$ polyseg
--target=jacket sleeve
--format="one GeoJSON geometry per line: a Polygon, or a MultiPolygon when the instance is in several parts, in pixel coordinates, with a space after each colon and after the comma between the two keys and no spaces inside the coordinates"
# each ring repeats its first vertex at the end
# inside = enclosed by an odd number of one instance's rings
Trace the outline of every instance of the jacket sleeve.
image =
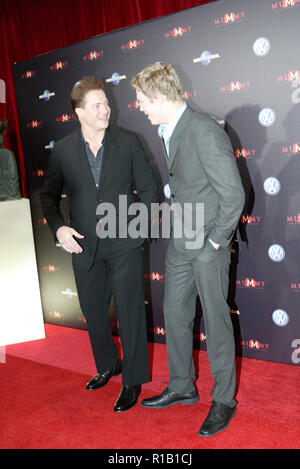
{"type": "Polygon", "coordinates": [[[217,194],[218,200],[218,208],[214,223],[208,237],[214,242],[224,247],[229,247],[244,206],[245,195],[237,165],[233,152],[231,143],[226,133],[221,126],[212,120],[203,127],[198,140],[201,149],[198,153],[201,157],[201,163],[209,182],[217,194]]]}
{"type": "Polygon", "coordinates": [[[143,210],[147,209],[147,228],[144,237],[148,239],[152,237],[152,223],[155,223],[152,219],[155,215],[151,208],[151,203],[157,203],[159,199],[158,180],[155,172],[138,138],[135,137],[133,152],[132,168],[134,181],[139,201],[144,205],[143,210]]]}
{"type": "Polygon", "coordinates": [[[140,201],[144,203],[147,207],[148,211],[152,210],[151,209],[151,203],[154,203],[158,201],[158,185],[156,176],[151,164],[138,138],[136,136],[135,138],[133,150],[133,175],[135,184],[140,201]]]}
{"type": "Polygon", "coordinates": [[[54,146],[50,156],[46,177],[40,196],[43,214],[53,234],[54,238],[56,237],[56,232],[61,226],[65,225],[65,223],[60,210],[61,195],[64,187],[64,177],[58,159],[56,146],[54,146]]]}

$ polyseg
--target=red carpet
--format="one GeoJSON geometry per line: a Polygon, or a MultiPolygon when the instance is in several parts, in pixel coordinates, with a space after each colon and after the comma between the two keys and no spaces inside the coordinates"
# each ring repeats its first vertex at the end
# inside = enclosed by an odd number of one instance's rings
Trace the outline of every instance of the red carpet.
{"type": "MultiPolygon", "coordinates": [[[[105,388],[95,391],[85,391],[85,383],[95,372],[87,332],[79,330],[46,324],[46,339],[6,347],[6,364],[0,364],[1,387],[0,430],[0,448],[5,449],[214,449],[298,449],[300,445],[299,367],[237,357],[237,365],[239,372],[238,411],[227,430],[211,438],[199,438],[197,432],[210,407],[212,382],[206,352],[194,352],[200,376],[196,382],[200,398],[199,403],[188,406],[177,405],[167,409],[157,410],[144,409],[138,404],[126,413],[118,414],[113,413],[113,406],[121,387],[121,376],[112,379],[105,388]]],[[[149,348],[153,377],[151,382],[144,385],[141,398],[148,397],[161,392],[168,382],[168,375],[165,346],[160,344],[149,344],[149,348]]]]}

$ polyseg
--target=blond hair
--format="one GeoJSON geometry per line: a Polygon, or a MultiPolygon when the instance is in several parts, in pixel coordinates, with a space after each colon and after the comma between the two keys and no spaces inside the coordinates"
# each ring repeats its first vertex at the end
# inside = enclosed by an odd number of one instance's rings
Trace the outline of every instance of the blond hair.
{"type": "Polygon", "coordinates": [[[158,63],[149,65],[141,71],[135,76],[133,78],[130,85],[135,89],[140,91],[151,100],[155,97],[158,92],[166,96],[171,101],[179,101],[185,98],[184,96],[180,79],[175,70],[169,63],[158,63]]]}

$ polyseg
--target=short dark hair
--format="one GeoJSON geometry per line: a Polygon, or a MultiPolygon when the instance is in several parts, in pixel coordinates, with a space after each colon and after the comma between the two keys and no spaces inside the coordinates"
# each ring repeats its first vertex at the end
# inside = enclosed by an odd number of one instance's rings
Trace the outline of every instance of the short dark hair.
{"type": "Polygon", "coordinates": [[[71,92],[70,97],[70,101],[74,112],[77,107],[84,107],[84,102],[85,96],[89,91],[96,90],[102,90],[105,86],[105,82],[95,76],[87,76],[80,79],[74,86],[71,92]]]}

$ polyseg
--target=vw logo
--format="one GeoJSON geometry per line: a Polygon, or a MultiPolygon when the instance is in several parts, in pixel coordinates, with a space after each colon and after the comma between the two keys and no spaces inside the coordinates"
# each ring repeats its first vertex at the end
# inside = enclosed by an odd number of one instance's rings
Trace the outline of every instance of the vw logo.
{"type": "Polygon", "coordinates": [[[287,313],[284,310],[278,309],[274,311],[272,315],[273,322],[278,326],[283,327],[287,325],[289,321],[289,317],[287,313]]]}
{"type": "Polygon", "coordinates": [[[267,55],[270,50],[270,42],[267,38],[261,37],[254,42],[253,46],[253,50],[254,54],[260,57],[267,55]]]}
{"type": "Polygon", "coordinates": [[[270,108],[264,108],[259,114],[258,118],[261,125],[265,127],[268,127],[272,125],[275,121],[275,115],[274,111],[270,108]]]}
{"type": "Polygon", "coordinates": [[[281,262],[285,257],[285,251],[282,246],[281,246],[277,244],[273,244],[275,245],[271,245],[268,250],[268,255],[271,260],[275,262],[281,262]]]}
{"type": "Polygon", "coordinates": [[[264,182],[264,186],[263,186],[266,193],[270,195],[277,195],[279,192],[281,188],[281,185],[278,179],[274,177],[268,177],[264,182]]]}
{"type": "Polygon", "coordinates": [[[166,198],[170,199],[171,193],[169,184],[166,184],[164,187],[164,194],[166,198]]]}

